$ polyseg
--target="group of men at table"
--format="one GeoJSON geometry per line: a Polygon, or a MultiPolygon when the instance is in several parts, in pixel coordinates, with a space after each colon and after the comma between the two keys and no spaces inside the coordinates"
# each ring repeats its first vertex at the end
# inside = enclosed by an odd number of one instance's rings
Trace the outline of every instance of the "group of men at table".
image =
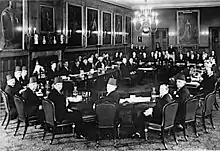
{"type": "MultiPolygon", "coordinates": [[[[5,90],[8,96],[9,105],[11,114],[13,118],[17,118],[17,112],[14,100],[14,95],[18,95],[24,98],[25,102],[25,111],[28,116],[36,115],[39,117],[39,121],[44,122],[44,114],[41,99],[37,95],[36,91],[38,86],[36,77],[30,77],[28,82],[27,75],[27,68],[22,66],[22,72],[19,66],[15,68],[14,76],[7,75],[7,84],[5,90]]],[[[160,85],[159,90],[159,97],[156,102],[156,105],[153,109],[152,114],[148,115],[148,112],[143,111],[135,120],[136,133],[133,136],[144,137],[144,121],[154,121],[160,123],[161,119],[161,114],[163,106],[168,103],[174,100],[179,102],[178,112],[176,118],[177,123],[183,116],[183,107],[184,103],[190,96],[190,92],[186,86],[186,80],[185,75],[181,74],[176,76],[176,90],[171,95],[170,93],[168,84],[164,83],[160,85]]],[[[84,128],[83,124],[82,115],[80,111],[71,109],[68,107],[68,103],[62,91],[63,89],[63,79],[59,76],[55,76],[53,82],[53,88],[48,96],[49,99],[54,103],[55,107],[55,111],[56,119],[61,122],[67,120],[75,122],[76,126],[75,130],[78,138],[83,138],[83,134],[84,128]]],[[[199,88],[203,88],[204,96],[213,91],[215,86],[216,78],[215,74],[213,73],[212,64],[206,62],[205,67],[206,72],[203,74],[201,82],[199,88]]],[[[116,105],[117,107],[120,103],[120,96],[117,92],[117,80],[112,78],[111,77],[108,81],[106,89],[107,89],[107,93],[102,99],[94,104],[102,103],[107,101],[116,105]]],[[[180,127],[182,125],[177,125],[180,127]]]]}

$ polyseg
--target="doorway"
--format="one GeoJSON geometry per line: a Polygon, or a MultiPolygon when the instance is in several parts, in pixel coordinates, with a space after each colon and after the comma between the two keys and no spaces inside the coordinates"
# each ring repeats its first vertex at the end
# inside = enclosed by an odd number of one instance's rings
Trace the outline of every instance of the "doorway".
{"type": "Polygon", "coordinates": [[[160,43],[161,48],[162,50],[166,50],[168,48],[169,44],[168,28],[158,28],[156,32],[152,32],[152,50],[155,50],[155,47],[157,42],[160,43]]]}
{"type": "Polygon", "coordinates": [[[215,50],[215,51],[219,49],[220,47],[220,27],[209,27],[209,46],[210,50],[215,50]]]}

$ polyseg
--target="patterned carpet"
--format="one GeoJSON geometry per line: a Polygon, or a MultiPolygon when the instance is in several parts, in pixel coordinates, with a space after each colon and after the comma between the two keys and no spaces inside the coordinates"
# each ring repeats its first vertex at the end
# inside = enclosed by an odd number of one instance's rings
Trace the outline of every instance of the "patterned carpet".
{"type": "MultiPolygon", "coordinates": [[[[76,139],[70,134],[57,135],[54,140],[54,145],[50,145],[51,134],[47,134],[47,135],[44,141],[41,140],[43,133],[43,129],[36,129],[32,126],[33,127],[28,127],[27,133],[24,140],[21,139],[24,128],[22,126],[18,132],[17,136],[13,136],[15,129],[16,125],[16,121],[12,121],[9,125],[8,129],[5,131],[3,126],[0,126],[0,151],[54,151],[61,151],[84,150],[95,150],[95,142],[93,141],[76,139]]],[[[215,129],[211,129],[211,125],[207,119],[208,133],[205,133],[200,121],[198,119],[197,130],[199,134],[199,138],[195,138],[192,128],[188,125],[187,131],[188,137],[188,141],[186,142],[183,136],[183,133],[179,131],[176,132],[179,143],[177,146],[174,141],[172,136],[166,135],[165,140],[167,144],[169,150],[220,150],[220,111],[213,110],[215,129]]],[[[157,133],[149,132],[149,140],[129,138],[122,138],[117,140],[117,147],[114,149],[112,140],[103,140],[100,142],[100,146],[97,150],[120,150],[158,150],[165,149],[161,142],[157,133]]],[[[135,88],[128,88],[128,92],[137,92],[148,90],[151,86],[141,85],[135,88]]],[[[1,110],[0,123],[2,120],[3,110],[1,110]]],[[[220,99],[218,95],[218,103],[220,103],[220,99]]]]}

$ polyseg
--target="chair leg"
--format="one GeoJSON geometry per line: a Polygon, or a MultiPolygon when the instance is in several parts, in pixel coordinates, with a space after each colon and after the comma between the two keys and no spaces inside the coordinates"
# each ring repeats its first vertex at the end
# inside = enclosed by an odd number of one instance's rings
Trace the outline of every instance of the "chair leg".
{"type": "Polygon", "coordinates": [[[4,129],[6,130],[9,124],[10,120],[10,116],[8,116],[7,122],[5,128],[4,129]]]}
{"type": "Polygon", "coordinates": [[[186,124],[185,123],[181,124],[183,125],[183,132],[185,140],[188,141],[188,139],[186,133],[186,124]]]}
{"type": "Polygon", "coordinates": [[[198,134],[196,128],[196,121],[193,122],[193,126],[194,132],[196,137],[198,137],[198,134]]]}
{"type": "Polygon", "coordinates": [[[205,116],[203,114],[202,119],[202,121],[204,129],[206,133],[208,132],[205,124],[205,116]]]}
{"type": "Polygon", "coordinates": [[[5,121],[7,117],[7,112],[5,112],[4,121],[3,119],[2,126],[3,126],[5,121]]]}
{"type": "Polygon", "coordinates": [[[47,131],[45,128],[44,131],[42,139],[43,141],[46,135],[47,131]]]}
{"type": "Polygon", "coordinates": [[[215,99],[214,105],[216,109],[217,111],[219,107],[219,106],[216,100],[215,99]]]}
{"type": "Polygon", "coordinates": [[[19,126],[21,121],[19,120],[18,120],[16,129],[14,135],[15,137],[17,132],[19,128],[19,126]]]}
{"type": "Polygon", "coordinates": [[[25,135],[27,131],[27,129],[29,125],[29,123],[27,122],[25,122],[25,127],[22,139],[24,139],[25,135]]]}
{"type": "Polygon", "coordinates": [[[162,142],[166,150],[167,150],[167,146],[164,139],[164,131],[163,129],[161,133],[163,134],[161,134],[162,142]]]}
{"type": "Polygon", "coordinates": [[[55,132],[56,128],[53,128],[52,132],[52,136],[50,144],[52,145],[52,143],[55,137],[55,132]]]}
{"type": "Polygon", "coordinates": [[[172,133],[175,141],[176,143],[177,146],[178,144],[178,140],[176,138],[175,129],[175,125],[172,129],[172,133]]]}
{"type": "Polygon", "coordinates": [[[208,117],[210,118],[210,122],[212,126],[213,129],[215,129],[213,121],[212,114],[208,117]]]}
{"type": "Polygon", "coordinates": [[[114,143],[114,147],[116,147],[117,139],[116,141],[117,137],[116,138],[117,134],[117,131],[115,127],[113,130],[113,137],[114,143]]]}

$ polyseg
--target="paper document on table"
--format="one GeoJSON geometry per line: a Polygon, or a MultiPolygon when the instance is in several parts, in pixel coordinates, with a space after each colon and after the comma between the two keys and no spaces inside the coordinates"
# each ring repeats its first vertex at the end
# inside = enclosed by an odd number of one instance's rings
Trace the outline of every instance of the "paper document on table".
{"type": "Polygon", "coordinates": [[[200,85],[199,82],[192,81],[188,83],[185,83],[190,86],[195,86],[196,87],[200,85]]]}
{"type": "Polygon", "coordinates": [[[138,68],[138,70],[149,71],[151,71],[155,69],[151,67],[147,68],[138,68]]]}
{"type": "Polygon", "coordinates": [[[150,108],[148,109],[143,112],[145,116],[147,116],[152,115],[153,109],[154,108],[150,108]]]}

